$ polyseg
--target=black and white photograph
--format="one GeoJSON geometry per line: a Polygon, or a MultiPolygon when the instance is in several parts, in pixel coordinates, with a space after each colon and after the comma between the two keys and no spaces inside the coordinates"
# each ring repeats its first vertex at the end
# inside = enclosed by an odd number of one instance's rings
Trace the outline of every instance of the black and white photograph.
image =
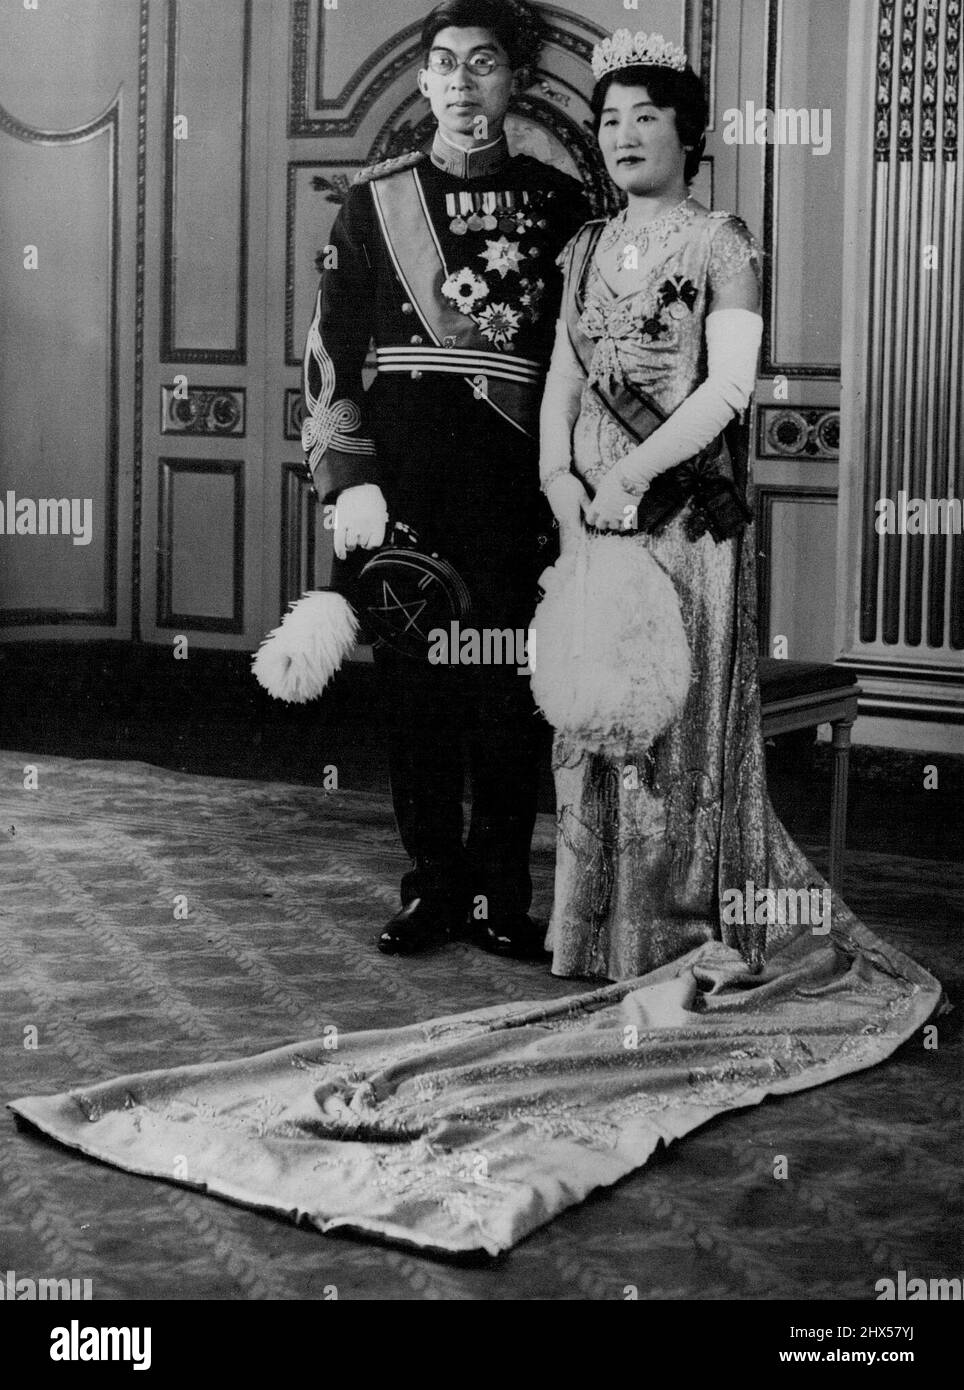
{"type": "Polygon", "coordinates": [[[243,1330],[249,1304],[331,1303],[319,1335],[344,1326],[338,1305],[362,1302],[651,1302],[678,1346],[696,1303],[772,1371],[793,1363],[929,1364],[962,1291],[960,989],[964,947],[964,149],[959,0],[0,0],[0,1304],[30,1364],[98,1362],[175,1373],[188,1352],[165,1307],[203,1304],[243,1330]]]}

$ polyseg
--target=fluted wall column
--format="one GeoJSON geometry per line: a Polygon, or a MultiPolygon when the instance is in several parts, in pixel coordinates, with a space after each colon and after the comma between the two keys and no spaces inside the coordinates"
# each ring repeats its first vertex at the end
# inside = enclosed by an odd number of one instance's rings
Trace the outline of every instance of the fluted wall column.
{"type": "Polygon", "coordinates": [[[877,718],[931,724],[932,746],[950,745],[950,730],[964,718],[964,537],[953,531],[954,508],[941,515],[927,503],[964,497],[964,441],[962,331],[964,319],[964,191],[959,134],[961,98],[961,0],[869,0],[855,8],[851,45],[845,292],[847,306],[843,347],[843,502],[840,518],[838,637],[844,663],[858,670],[867,693],[861,711],[877,718]],[[925,504],[925,522],[942,526],[936,534],[906,534],[907,510],[916,499],[925,504]],[[893,502],[898,534],[879,533],[880,502],[893,502]]]}

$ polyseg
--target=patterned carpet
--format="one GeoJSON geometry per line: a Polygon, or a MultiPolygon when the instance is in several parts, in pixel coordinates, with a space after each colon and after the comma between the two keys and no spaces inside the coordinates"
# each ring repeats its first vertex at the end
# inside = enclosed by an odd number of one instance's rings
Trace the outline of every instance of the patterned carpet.
{"type": "MultiPolygon", "coordinates": [[[[0,983],[2,1100],[132,1071],[243,1055],[325,1032],[397,1025],[511,999],[555,998],[573,992],[573,982],[550,979],[542,966],[498,961],[463,943],[409,962],[382,957],[370,945],[374,929],[392,909],[402,860],[386,800],[376,795],[184,775],[148,766],[2,753],[0,946],[7,968],[0,983]],[[38,767],[38,788],[23,789],[26,765],[38,767]]],[[[917,1037],[881,1068],[718,1120],[657,1157],[646,1170],[562,1216],[499,1262],[466,1266],[294,1228],[279,1220],[84,1160],[17,1126],[7,1111],[0,1122],[0,1268],[24,1277],[93,1278],[95,1298],[326,1298],[443,1299],[646,1299],[869,1299],[881,1277],[960,1277],[958,1169],[959,1014],[938,1018],[936,1051],[917,1037]]],[[[846,897],[865,920],[940,978],[953,999],[960,975],[963,867],[864,852],[850,856],[846,897]]],[[[547,914],[551,894],[552,826],[542,820],[535,849],[536,913],[547,914]]]]}

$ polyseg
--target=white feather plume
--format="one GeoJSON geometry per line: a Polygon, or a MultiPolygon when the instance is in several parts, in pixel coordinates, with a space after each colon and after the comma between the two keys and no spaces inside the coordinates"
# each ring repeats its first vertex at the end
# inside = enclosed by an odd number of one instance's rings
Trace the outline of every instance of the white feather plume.
{"type": "Polygon", "coordinates": [[[619,755],[630,748],[647,748],[682,712],[692,679],[691,656],[674,583],[637,538],[603,535],[584,540],[581,554],[548,570],[540,581],[546,593],[533,619],[539,657],[531,680],[534,697],[552,726],[589,750],[619,755]]]}
{"type": "Polygon", "coordinates": [[[359,630],[358,620],[348,601],[342,595],[329,591],[310,591],[292,604],[281,623],[264,638],[253,659],[252,670],[259,683],[273,697],[289,703],[304,703],[320,696],[355,645],[359,630]]]}

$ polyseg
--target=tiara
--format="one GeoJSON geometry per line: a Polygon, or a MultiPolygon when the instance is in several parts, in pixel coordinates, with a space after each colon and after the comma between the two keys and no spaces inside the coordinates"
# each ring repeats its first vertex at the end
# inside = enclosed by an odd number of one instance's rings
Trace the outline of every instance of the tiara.
{"type": "Polygon", "coordinates": [[[683,71],[687,64],[687,54],[683,48],[665,41],[661,35],[648,35],[643,32],[633,33],[622,27],[594,47],[592,57],[592,71],[597,81],[608,73],[633,65],[648,65],[668,67],[677,71],[683,71]]]}

